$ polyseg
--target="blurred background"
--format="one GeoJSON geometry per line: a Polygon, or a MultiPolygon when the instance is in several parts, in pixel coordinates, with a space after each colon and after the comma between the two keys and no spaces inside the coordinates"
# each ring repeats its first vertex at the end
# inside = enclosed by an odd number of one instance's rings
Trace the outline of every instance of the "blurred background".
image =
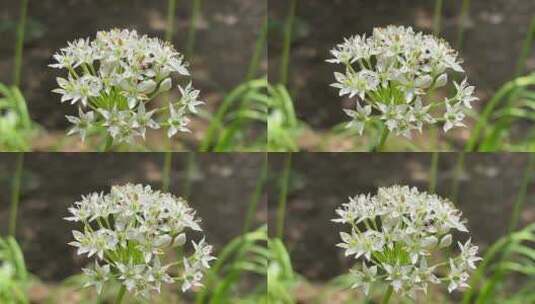
{"type": "MultiPolygon", "coordinates": [[[[288,87],[293,99],[296,115],[305,125],[296,140],[301,150],[328,151],[362,150],[366,143],[358,142],[358,134],[342,134],[343,128],[337,127],[348,120],[341,108],[354,107],[354,101],[338,97],[338,90],[329,86],[334,80],[333,71],[341,71],[339,66],[324,62],[331,57],[329,51],[346,37],[366,33],[370,35],[374,27],[382,27],[392,24],[397,25],[412,26],[415,30],[430,33],[436,32],[460,52],[469,82],[476,86],[476,95],[482,100],[474,103],[478,110],[482,109],[501,86],[515,77],[535,69],[535,53],[531,23],[535,24],[535,2],[530,0],[462,0],[457,1],[427,0],[378,0],[374,1],[346,0],[308,0],[297,1],[291,37],[291,49],[289,58],[288,87]],[[526,52],[522,72],[516,71],[522,52],[526,52]],[[442,8],[437,18],[434,13],[437,6],[442,8]],[[440,26],[435,28],[435,19],[440,26]],[[529,48],[524,48],[526,40],[529,48]]],[[[279,72],[284,46],[284,28],[290,14],[292,1],[280,0],[271,0],[269,5],[270,29],[269,43],[270,81],[274,83],[280,81],[279,72]]],[[[429,132],[415,136],[411,142],[422,151],[457,150],[468,141],[474,120],[469,118],[468,128],[459,128],[445,135],[438,129],[439,137],[435,143],[434,135],[429,132]]],[[[508,141],[524,136],[532,126],[532,119],[511,126],[508,141]]],[[[392,150],[405,151],[414,149],[405,139],[394,139],[390,143],[392,150]]]]}
{"type": "MultiPolygon", "coordinates": [[[[345,257],[342,249],[336,247],[342,227],[330,221],[336,217],[335,210],[348,201],[348,197],[367,193],[376,194],[378,187],[396,184],[414,186],[423,191],[433,192],[452,201],[456,207],[462,211],[471,235],[461,233],[453,237],[464,242],[471,236],[474,243],[480,247],[479,255],[483,256],[491,244],[508,233],[513,217],[513,207],[520,198],[525,206],[518,212],[518,228],[535,222],[535,185],[533,181],[535,169],[532,155],[518,153],[498,154],[470,153],[466,154],[448,153],[360,153],[356,154],[340,153],[293,153],[291,159],[287,189],[283,240],[291,259],[297,282],[292,282],[290,292],[297,303],[359,303],[355,298],[362,299],[362,293],[336,284],[355,262],[345,257]]],[[[275,228],[279,226],[281,197],[284,173],[288,167],[288,159],[286,154],[269,154],[270,167],[269,212],[269,228],[271,237],[276,234],[275,228]]],[[[444,287],[432,291],[438,303],[460,303],[461,293],[456,293],[450,297],[444,287]]],[[[520,284],[513,286],[508,277],[505,292],[518,289],[520,284]]],[[[432,297],[421,299],[415,303],[427,303],[432,297]]],[[[532,277],[515,276],[524,282],[532,277]]]]}
{"type": "MultiPolygon", "coordinates": [[[[94,0],[43,0],[29,2],[23,57],[21,90],[27,101],[31,118],[47,131],[39,136],[32,144],[34,149],[48,151],[52,149],[70,150],[93,150],[75,137],[63,138],[66,129],[69,125],[64,116],[77,112],[76,108],[66,103],[60,103],[58,95],[50,91],[57,87],[55,77],[65,74],[61,71],[50,68],[51,56],[71,40],[90,37],[94,38],[97,31],[118,28],[136,30],[140,33],[164,39],[167,27],[168,0],[145,1],[141,0],[120,0],[116,1],[94,0]]],[[[227,93],[243,82],[248,73],[256,42],[260,34],[267,10],[265,1],[233,0],[196,0],[192,1],[176,1],[172,42],[176,49],[190,60],[194,86],[201,90],[201,98],[208,103],[202,108],[208,113],[214,113],[227,93]],[[196,21],[191,22],[196,12],[196,21]]],[[[0,82],[11,83],[15,43],[20,0],[4,0],[0,5],[0,82]]],[[[209,123],[201,117],[196,117],[191,125],[192,134],[182,134],[175,150],[196,149],[204,135],[209,123]]],[[[161,150],[166,138],[160,138],[162,132],[158,132],[153,137],[149,137],[149,146],[161,150]]],[[[263,51],[260,58],[259,70],[252,76],[263,76],[267,67],[267,56],[263,51]]]]}
{"type": "MultiPolygon", "coordinates": [[[[165,156],[161,154],[90,154],[32,153],[24,155],[16,236],[24,255],[29,272],[36,276],[41,283],[32,285],[28,293],[32,303],[45,303],[47,299],[53,303],[85,303],[91,300],[78,292],[82,285],[72,284],[70,288],[63,289],[66,278],[79,273],[88,260],[76,255],[76,249],[66,244],[72,240],[72,230],[78,227],[74,223],[65,221],[63,217],[68,216],[67,208],[80,199],[82,195],[102,191],[108,193],[112,184],[138,183],[150,185],[155,189],[161,189],[165,156]],[[65,297],[65,302],[57,296],[65,297]]],[[[169,192],[187,199],[203,221],[201,225],[205,232],[207,242],[213,245],[216,257],[228,242],[242,234],[249,205],[255,191],[265,157],[260,154],[199,154],[177,153],[173,155],[170,171],[169,192]]],[[[0,154],[0,235],[7,235],[11,183],[15,170],[17,154],[0,154]]],[[[266,223],[266,197],[261,195],[257,210],[252,215],[249,229],[254,230],[266,223]]],[[[245,275],[242,282],[233,287],[234,291],[250,292],[259,280],[257,276],[245,275]]],[[[84,288],[83,292],[93,291],[84,288]]]]}

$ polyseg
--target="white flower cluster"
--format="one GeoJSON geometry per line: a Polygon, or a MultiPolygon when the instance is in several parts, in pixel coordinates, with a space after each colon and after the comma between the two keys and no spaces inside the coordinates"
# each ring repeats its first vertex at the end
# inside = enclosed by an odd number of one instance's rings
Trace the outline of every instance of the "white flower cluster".
{"type": "Polygon", "coordinates": [[[448,283],[449,292],[459,288],[467,287],[468,271],[476,268],[475,262],[482,259],[476,256],[479,247],[472,245],[470,239],[464,244],[459,243],[460,255],[432,264],[431,261],[440,258],[439,252],[449,247],[452,243],[452,234],[454,230],[469,233],[461,218],[461,212],[449,201],[434,195],[419,191],[415,188],[397,185],[378,189],[377,195],[358,195],[335,211],[339,217],[333,220],[333,222],[351,225],[350,233],[340,232],[342,242],[336,246],[345,249],[345,255],[360,259],[363,263],[355,265],[351,271],[354,282],[353,288],[360,287],[367,295],[372,282],[381,281],[391,285],[396,293],[412,296],[418,289],[426,292],[429,283],[438,284],[442,282],[448,283]]]}
{"type": "Polygon", "coordinates": [[[468,85],[466,79],[459,84],[454,82],[457,91],[456,95],[443,101],[433,99],[432,92],[437,88],[445,86],[448,82],[448,71],[464,73],[457,54],[446,41],[438,39],[431,35],[425,35],[421,32],[415,33],[411,27],[389,26],[385,28],[374,28],[372,37],[358,36],[348,38],[331,51],[334,58],[326,61],[345,65],[345,73],[335,72],[336,83],[331,85],[340,90],[340,96],[348,95],[350,98],[357,97],[356,110],[344,110],[352,120],[347,127],[354,127],[361,135],[367,124],[377,121],[383,122],[390,131],[410,138],[412,130],[422,130],[423,125],[444,122],[443,128],[445,132],[454,127],[464,126],[463,122],[467,109],[471,108],[471,102],[478,99],[473,96],[474,87],[468,85]],[[440,116],[432,116],[437,112],[440,116]]]}
{"type": "Polygon", "coordinates": [[[166,251],[176,252],[178,247],[185,247],[187,239],[186,229],[202,232],[196,213],[186,201],[171,194],[153,190],[148,186],[127,184],[122,186],[112,186],[110,194],[94,193],[84,196],[69,209],[71,216],[64,218],[69,221],[79,222],[83,224],[83,232],[73,231],[74,241],[68,244],[78,248],[77,254],[95,258],[95,264],[83,271],[88,278],[86,286],[94,286],[100,294],[106,281],[117,280],[129,291],[147,298],[151,291],[160,291],[161,285],[181,282],[183,291],[200,286],[205,270],[209,268],[209,262],[215,258],[211,256],[212,246],[206,244],[204,238],[198,243],[192,241],[193,253],[187,257],[185,249],[183,260],[163,265],[166,251]]]}
{"type": "Polygon", "coordinates": [[[189,77],[188,64],[180,53],[175,50],[172,45],[157,38],[150,38],[145,35],[140,37],[136,31],[114,29],[110,31],[98,31],[95,40],[81,39],[71,42],[53,57],[56,62],[49,67],[68,70],[67,78],[57,78],[59,88],[52,91],[62,95],[61,102],[69,101],[73,104],[78,104],[79,116],[67,116],[68,121],[74,125],[69,134],[79,133],[83,141],[91,128],[105,128],[110,136],[117,142],[131,142],[135,136],[145,137],[146,128],[157,129],[163,126],[168,128],[167,136],[172,137],[178,132],[189,132],[187,126],[189,122],[188,114],[197,112],[196,107],[204,102],[198,100],[200,92],[192,88],[191,82],[184,87],[178,85],[181,96],[180,101],[170,102],[164,106],[152,105],[153,110],[147,111],[148,103],[161,93],[172,89],[172,76],[177,75],[189,77]],[[155,117],[166,114],[161,122],[157,122],[155,117]]]}

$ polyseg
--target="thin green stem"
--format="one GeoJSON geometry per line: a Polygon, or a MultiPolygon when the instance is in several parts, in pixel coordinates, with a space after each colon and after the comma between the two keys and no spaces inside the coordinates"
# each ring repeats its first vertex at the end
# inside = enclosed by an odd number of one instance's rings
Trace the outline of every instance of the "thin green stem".
{"type": "Polygon", "coordinates": [[[457,201],[459,190],[461,176],[464,169],[465,152],[463,151],[459,153],[459,154],[455,168],[453,179],[452,188],[450,198],[453,202],[457,201]]]}
{"type": "Polygon", "coordinates": [[[21,76],[22,61],[24,42],[26,24],[28,5],[29,0],[20,0],[20,13],[18,25],[17,30],[17,38],[15,46],[14,76],[13,81],[14,86],[20,86],[21,76]]]}
{"type": "Polygon", "coordinates": [[[280,188],[278,206],[277,214],[276,218],[277,222],[276,227],[276,237],[282,240],[283,238],[285,222],[285,217],[287,201],[287,196],[289,185],[289,179],[291,167],[291,162],[292,154],[288,153],[285,161],[284,166],[282,177],[280,181],[280,188]]]}
{"type": "Polygon", "coordinates": [[[193,55],[196,39],[196,33],[198,24],[198,20],[201,12],[202,4],[201,0],[193,0],[192,13],[191,19],[186,46],[186,58],[191,59],[193,55]]]}
{"type": "Polygon", "coordinates": [[[263,190],[267,177],[267,166],[268,162],[267,155],[265,155],[261,170],[252,196],[249,205],[246,215],[243,230],[243,236],[248,232],[250,228],[260,200],[263,194],[263,190]]]}
{"type": "Polygon", "coordinates": [[[107,152],[111,151],[111,150],[113,146],[113,139],[110,135],[106,135],[105,143],[103,148],[103,152],[107,152]]]}
{"type": "Polygon", "coordinates": [[[532,177],[534,173],[535,169],[535,156],[534,152],[529,154],[528,164],[524,172],[524,174],[517,197],[514,204],[510,223],[508,229],[509,234],[513,233],[516,229],[518,225],[520,214],[524,207],[527,190],[529,185],[532,181],[532,177]]]}
{"type": "Polygon", "coordinates": [[[171,178],[172,157],[172,152],[165,152],[164,156],[164,160],[162,178],[162,191],[167,192],[169,191],[170,184],[171,178]]]}
{"type": "Polygon", "coordinates": [[[437,178],[438,168],[439,158],[439,154],[438,152],[434,152],[432,153],[431,166],[430,175],[428,189],[429,193],[434,193],[436,188],[437,178]]]}
{"type": "Polygon", "coordinates": [[[18,153],[17,155],[15,171],[12,182],[11,193],[11,200],[9,220],[9,227],[8,231],[9,235],[15,237],[17,221],[18,208],[20,200],[20,192],[22,176],[22,172],[24,160],[24,153],[18,153]]]}
{"type": "Polygon", "coordinates": [[[252,80],[256,75],[259,68],[261,57],[266,51],[265,49],[267,40],[268,28],[268,22],[267,17],[263,23],[260,33],[256,41],[255,48],[254,52],[249,65],[248,70],[246,77],[246,81],[252,80]]]}
{"type": "Polygon", "coordinates": [[[535,36],[535,17],[533,17],[525,39],[523,45],[522,51],[519,57],[516,68],[515,74],[515,78],[518,77],[524,72],[525,66],[526,61],[531,51],[535,36]]]}
{"type": "Polygon", "coordinates": [[[115,301],[115,304],[121,304],[124,298],[126,291],[126,289],[124,285],[121,285],[121,287],[115,301]]]}
{"type": "Polygon", "coordinates": [[[192,152],[191,151],[188,155],[187,161],[186,178],[183,188],[182,195],[183,193],[184,198],[189,199],[190,195],[194,172],[195,172],[196,164],[196,154],[192,152]]]}
{"type": "Polygon", "coordinates": [[[459,50],[462,49],[463,44],[464,40],[464,34],[466,26],[467,26],[470,8],[470,0],[463,0],[459,19],[459,25],[457,39],[457,47],[459,50]]]}
{"type": "Polygon", "coordinates": [[[174,33],[174,29],[176,12],[177,0],[168,0],[167,19],[167,23],[165,37],[166,41],[171,41],[174,33]]]}
{"type": "Polygon", "coordinates": [[[297,0],[290,0],[289,9],[285,24],[284,31],[284,35],[282,57],[280,69],[280,77],[279,82],[284,85],[287,85],[288,79],[288,75],[290,56],[292,35],[293,31],[297,4],[297,0]]]}
{"type": "Polygon", "coordinates": [[[383,298],[381,302],[383,304],[388,304],[390,300],[393,293],[393,287],[390,285],[389,285],[386,292],[383,297],[383,298]]]}
{"type": "Polygon", "coordinates": [[[433,21],[433,32],[435,36],[439,35],[441,31],[441,23],[443,4],[443,0],[435,0],[434,16],[433,21]]]}
{"type": "Polygon", "coordinates": [[[381,152],[384,150],[384,146],[388,137],[390,133],[389,129],[385,126],[383,126],[383,128],[381,132],[381,135],[377,144],[374,150],[376,152],[381,152]]]}

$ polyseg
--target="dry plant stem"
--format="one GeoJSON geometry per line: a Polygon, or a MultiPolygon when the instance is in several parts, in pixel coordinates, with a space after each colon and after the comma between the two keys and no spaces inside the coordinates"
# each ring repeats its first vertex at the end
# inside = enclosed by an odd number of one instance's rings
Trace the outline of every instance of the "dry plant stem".
{"type": "Polygon", "coordinates": [[[24,158],[24,153],[19,153],[17,156],[15,172],[12,182],[11,195],[11,200],[9,220],[9,227],[8,231],[9,235],[15,237],[18,209],[20,198],[20,189],[21,185],[22,173],[24,158]]]}
{"type": "Polygon", "coordinates": [[[121,304],[123,300],[126,290],[125,286],[123,285],[121,285],[121,287],[117,296],[116,301],[115,299],[115,304],[121,304]]]}
{"type": "Polygon", "coordinates": [[[296,10],[297,4],[297,0],[290,0],[288,16],[287,17],[284,29],[284,33],[283,48],[281,64],[280,73],[280,77],[279,82],[284,85],[287,85],[288,79],[288,72],[289,66],[291,45],[291,41],[293,30],[296,10]]]}
{"type": "Polygon", "coordinates": [[[388,304],[391,298],[393,291],[393,287],[391,286],[389,286],[381,302],[383,304],[388,304]]]}
{"type": "Polygon", "coordinates": [[[278,207],[276,221],[277,219],[276,232],[276,237],[282,240],[284,232],[285,216],[287,200],[287,196],[289,185],[289,178],[291,167],[291,160],[292,154],[288,152],[284,165],[284,169],[282,177],[280,181],[280,189],[278,207]]]}
{"type": "Polygon", "coordinates": [[[196,37],[196,33],[198,24],[198,20],[201,12],[201,1],[203,0],[193,0],[192,13],[191,21],[188,36],[186,47],[186,58],[191,61],[192,59],[193,54],[195,45],[196,37]]]}
{"type": "Polygon", "coordinates": [[[433,31],[434,35],[438,36],[440,34],[441,30],[441,21],[443,5],[443,0],[435,0],[434,18],[433,21],[433,31]]]}
{"type": "Polygon", "coordinates": [[[17,29],[17,39],[15,47],[15,57],[13,82],[14,86],[20,86],[21,76],[21,71],[23,51],[25,31],[27,15],[28,4],[29,0],[21,0],[20,13],[19,21],[17,29]]]}

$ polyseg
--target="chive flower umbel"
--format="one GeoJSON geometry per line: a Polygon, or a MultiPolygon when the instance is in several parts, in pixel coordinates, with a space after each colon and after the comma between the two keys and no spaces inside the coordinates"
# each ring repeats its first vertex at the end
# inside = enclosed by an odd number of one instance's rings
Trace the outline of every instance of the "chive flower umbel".
{"type": "Polygon", "coordinates": [[[112,186],[110,194],[94,193],[84,196],[69,209],[71,215],[65,220],[82,223],[83,231],[73,231],[74,241],[68,244],[77,248],[77,254],[95,258],[94,264],[82,270],[88,279],[84,287],[95,286],[99,295],[107,281],[114,280],[120,282],[127,290],[138,296],[149,297],[151,291],[159,292],[163,284],[181,283],[183,292],[195,287],[202,286],[201,282],[204,272],[210,267],[209,262],[215,258],[211,256],[212,247],[205,242],[204,237],[198,242],[191,241],[192,253],[188,257],[186,245],[189,233],[193,231],[201,233],[200,221],[195,212],[184,199],[169,194],[154,190],[149,186],[127,184],[122,186],[112,186]],[[176,252],[181,246],[184,254],[182,260],[165,263],[170,259],[176,258],[176,252]]]}
{"type": "Polygon", "coordinates": [[[454,127],[464,126],[463,121],[472,101],[479,99],[473,96],[474,87],[469,85],[466,79],[459,83],[453,81],[456,91],[456,95],[439,100],[433,93],[435,89],[446,86],[449,81],[448,72],[464,73],[458,53],[452,49],[446,41],[420,32],[416,33],[411,27],[395,26],[388,26],[384,28],[374,28],[372,36],[358,35],[348,38],[331,51],[334,58],[326,61],[331,63],[342,64],[345,68],[345,73],[335,72],[336,83],[331,85],[339,90],[340,97],[346,95],[357,100],[355,110],[346,109],[345,113],[352,119],[348,127],[355,128],[360,135],[368,125],[379,122],[386,126],[385,130],[410,138],[413,130],[422,131],[423,125],[443,122],[444,133],[454,127]]]}
{"type": "Polygon", "coordinates": [[[68,43],[68,46],[53,56],[56,62],[49,67],[68,70],[66,78],[56,78],[59,88],[52,91],[62,95],[61,102],[70,101],[71,104],[78,106],[78,116],[66,116],[67,120],[74,125],[68,134],[79,133],[83,141],[91,129],[104,130],[116,143],[131,142],[137,136],[144,138],[147,129],[158,129],[166,126],[168,138],[179,132],[188,132],[189,113],[197,113],[196,107],[204,102],[197,100],[200,92],[192,87],[188,64],[180,53],[176,51],[172,45],[157,38],[151,38],[145,35],[141,36],[135,31],[114,29],[110,31],[99,31],[94,40],[80,39],[68,43]],[[148,104],[160,94],[172,88],[174,75],[190,79],[185,86],[177,85],[182,98],[170,101],[164,105],[148,104]]]}
{"type": "Polygon", "coordinates": [[[447,283],[449,293],[456,289],[468,287],[469,271],[476,268],[475,262],[482,259],[476,256],[479,247],[472,245],[470,239],[464,243],[458,243],[460,254],[456,256],[452,255],[446,259],[441,257],[440,253],[449,249],[452,244],[452,233],[456,231],[469,233],[461,216],[461,212],[455,208],[451,202],[436,195],[420,192],[415,188],[395,185],[390,187],[379,188],[375,196],[360,194],[351,199],[336,211],[338,217],[333,222],[349,225],[350,231],[340,233],[342,242],[337,245],[345,250],[345,255],[359,260],[351,270],[353,288],[360,287],[367,295],[373,282],[388,283],[397,294],[413,296],[417,289],[426,292],[429,284],[447,283]],[[434,261],[441,258],[444,261],[434,261]]]}

